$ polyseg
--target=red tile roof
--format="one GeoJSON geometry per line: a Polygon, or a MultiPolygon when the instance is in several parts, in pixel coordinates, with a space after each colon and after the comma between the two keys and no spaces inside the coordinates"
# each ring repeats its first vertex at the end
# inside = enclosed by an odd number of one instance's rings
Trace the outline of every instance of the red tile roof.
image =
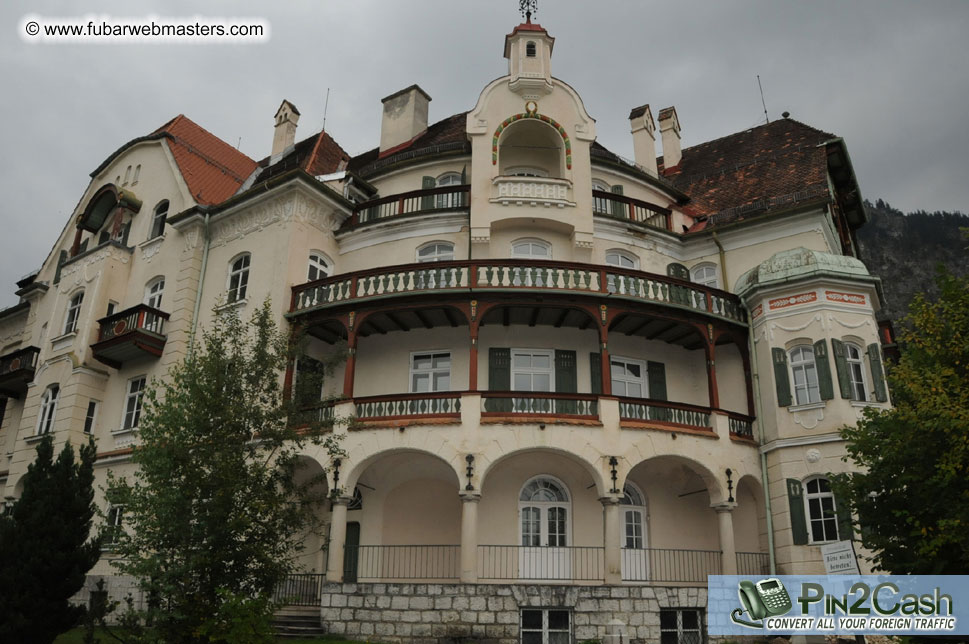
{"type": "Polygon", "coordinates": [[[290,152],[270,166],[268,157],[260,161],[259,165],[262,169],[256,181],[258,183],[297,168],[301,169],[314,176],[329,174],[344,169],[351,158],[340,145],[325,131],[321,131],[306,138],[296,143],[290,152]]]}
{"type": "Polygon", "coordinates": [[[220,203],[234,194],[256,168],[258,163],[209,132],[183,115],[179,115],[156,130],[153,134],[168,134],[165,138],[177,165],[194,199],[200,204],[208,205],[220,203]]]}
{"type": "Polygon", "coordinates": [[[409,142],[394,149],[391,154],[381,157],[378,147],[351,158],[348,169],[365,177],[371,172],[387,165],[391,165],[405,157],[413,156],[421,150],[427,150],[432,154],[432,149],[441,146],[453,146],[457,148],[463,146],[470,148],[466,132],[466,122],[467,112],[461,112],[430,125],[426,131],[409,142]]]}

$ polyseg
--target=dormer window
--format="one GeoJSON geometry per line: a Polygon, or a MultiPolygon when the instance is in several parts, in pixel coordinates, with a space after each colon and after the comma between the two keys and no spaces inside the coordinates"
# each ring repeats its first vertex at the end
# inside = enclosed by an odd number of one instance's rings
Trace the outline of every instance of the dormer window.
{"type": "Polygon", "coordinates": [[[530,41],[526,43],[526,57],[530,57],[532,58],[536,56],[536,45],[534,41],[530,41]]]}

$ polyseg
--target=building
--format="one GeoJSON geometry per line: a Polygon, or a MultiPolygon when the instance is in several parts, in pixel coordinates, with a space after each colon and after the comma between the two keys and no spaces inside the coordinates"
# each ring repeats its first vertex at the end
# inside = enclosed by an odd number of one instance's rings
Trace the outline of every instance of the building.
{"type": "MultiPolygon", "coordinates": [[[[867,218],[843,139],[787,118],[684,149],[675,108],[634,107],[629,116],[636,160],[623,160],[596,141],[596,125],[575,89],[550,74],[554,40],[542,26],[526,21],[504,38],[509,73],[487,84],[471,110],[428,124],[430,96],[415,84],[384,98],[378,148],[351,157],[323,130],[297,142],[298,109],[286,100],[277,110],[271,155],[255,162],[182,115],[117,149],[99,167],[40,271],[18,282],[20,304],[0,312],[0,490],[14,500],[38,439],[53,432],[58,443],[97,437],[99,474],[128,471],[146,379],[164,376],[217,306],[249,311],[269,295],[278,319],[310,329],[309,365],[345,341],[350,357],[323,393],[346,397],[334,409],[363,423],[343,438],[347,456],[338,465],[307,451],[307,468],[326,468],[334,496],[327,538],[307,538],[304,569],[330,582],[309,595],[331,632],[386,640],[455,637],[531,642],[599,638],[617,631],[638,639],[686,640],[703,629],[706,574],[823,573],[819,545],[847,538],[826,476],[846,469],[838,428],[859,418],[864,407],[888,405],[878,329],[879,283],[857,258],[854,232],[867,218]]],[[[92,573],[111,575],[105,560],[92,573]]]]}

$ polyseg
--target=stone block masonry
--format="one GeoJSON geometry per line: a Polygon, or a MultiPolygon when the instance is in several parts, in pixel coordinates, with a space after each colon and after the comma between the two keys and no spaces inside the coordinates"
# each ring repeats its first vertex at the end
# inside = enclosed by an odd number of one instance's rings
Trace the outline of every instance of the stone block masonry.
{"type": "Polygon", "coordinates": [[[363,639],[402,644],[449,644],[463,640],[486,644],[517,644],[520,640],[520,611],[524,608],[558,608],[571,610],[574,641],[592,640],[609,641],[604,637],[621,623],[629,643],[660,641],[660,610],[667,608],[706,608],[707,592],[705,588],[691,588],[646,586],[596,586],[399,583],[347,583],[325,585],[322,592],[321,619],[328,633],[354,639],[363,639]]]}

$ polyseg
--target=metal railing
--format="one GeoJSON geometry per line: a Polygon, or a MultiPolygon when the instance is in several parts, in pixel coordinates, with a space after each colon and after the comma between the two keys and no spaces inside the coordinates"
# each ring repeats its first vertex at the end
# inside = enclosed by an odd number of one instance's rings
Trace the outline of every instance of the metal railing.
{"type": "Polygon", "coordinates": [[[630,549],[625,547],[622,551],[622,580],[627,581],[694,583],[706,583],[708,575],[721,574],[721,551],[654,548],[630,549]]]}
{"type": "Polygon", "coordinates": [[[530,546],[479,545],[477,562],[478,578],[484,580],[602,581],[604,577],[604,548],[595,546],[534,547],[530,546]]]}
{"type": "Polygon", "coordinates": [[[99,328],[98,342],[102,342],[131,333],[138,331],[150,333],[160,337],[164,337],[164,322],[169,319],[169,314],[144,304],[140,304],[128,309],[100,319],[99,328]]]}
{"type": "Polygon", "coordinates": [[[749,552],[736,552],[737,575],[761,576],[770,574],[769,553],[749,552]]]}
{"type": "Polygon", "coordinates": [[[517,392],[500,392],[489,391],[481,393],[481,409],[482,415],[494,414],[501,415],[507,414],[573,416],[592,418],[598,418],[598,399],[596,395],[583,394],[517,392]]]}
{"type": "Polygon", "coordinates": [[[382,418],[434,417],[456,417],[460,415],[461,407],[461,392],[441,392],[439,393],[425,393],[386,395],[354,398],[357,418],[363,420],[382,418]]]}
{"type": "Polygon", "coordinates": [[[673,402],[644,399],[621,398],[619,404],[620,419],[624,420],[669,423],[705,430],[711,429],[710,408],[673,402]]]}
{"type": "Polygon", "coordinates": [[[10,353],[0,357],[0,376],[20,372],[34,371],[36,369],[39,352],[39,348],[33,346],[29,346],[10,353]]]}
{"type": "Polygon", "coordinates": [[[470,185],[460,185],[418,190],[392,195],[357,204],[346,226],[350,228],[398,217],[422,214],[432,212],[465,211],[469,210],[469,201],[470,185]]]}
{"type": "Polygon", "coordinates": [[[346,567],[345,575],[355,573],[356,579],[361,581],[376,580],[413,580],[422,579],[445,580],[460,579],[460,546],[456,545],[346,545],[345,549],[346,567]]]}
{"type": "Polygon", "coordinates": [[[325,582],[325,575],[312,573],[290,574],[276,588],[273,595],[273,602],[280,606],[320,606],[322,587],[325,582]]]}
{"type": "Polygon", "coordinates": [[[609,192],[593,190],[593,213],[636,222],[652,227],[672,231],[672,210],[658,205],[609,192]]]}

